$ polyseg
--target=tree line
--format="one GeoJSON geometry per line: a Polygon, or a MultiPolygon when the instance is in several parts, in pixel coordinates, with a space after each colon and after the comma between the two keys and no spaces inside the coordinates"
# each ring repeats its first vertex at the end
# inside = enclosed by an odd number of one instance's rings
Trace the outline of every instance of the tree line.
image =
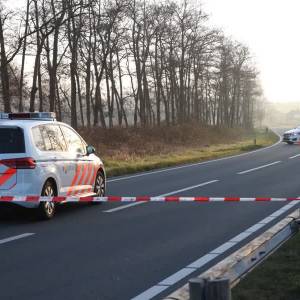
{"type": "Polygon", "coordinates": [[[245,45],[233,40],[208,24],[208,16],[201,8],[193,6],[188,0],[184,0],[180,3],[175,1],[115,0],[28,0],[25,9],[12,9],[0,0],[0,106],[2,111],[55,111],[59,120],[70,121],[73,128],[99,126],[106,128],[116,126],[154,126],[180,124],[192,121],[205,125],[248,128],[253,126],[256,116],[261,114],[262,91],[259,83],[257,71],[249,50],[245,45]]]}

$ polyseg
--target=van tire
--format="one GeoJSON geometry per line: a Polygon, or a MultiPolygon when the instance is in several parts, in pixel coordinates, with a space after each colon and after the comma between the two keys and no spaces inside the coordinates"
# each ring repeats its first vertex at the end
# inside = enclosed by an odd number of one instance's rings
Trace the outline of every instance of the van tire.
{"type": "MultiPolygon", "coordinates": [[[[48,201],[50,202],[40,202],[39,206],[36,210],[36,214],[38,219],[41,220],[48,220],[54,217],[56,206],[55,208],[55,204],[56,203],[48,201]]],[[[47,180],[43,187],[41,195],[42,196],[52,197],[57,196],[56,188],[54,184],[51,180],[47,180]]]]}
{"type": "MultiPolygon", "coordinates": [[[[106,190],[105,181],[105,177],[102,171],[100,170],[99,170],[96,176],[94,186],[94,191],[95,197],[104,197],[105,195],[106,190]]],[[[101,202],[91,202],[96,205],[102,204],[101,203],[101,202]]]]}

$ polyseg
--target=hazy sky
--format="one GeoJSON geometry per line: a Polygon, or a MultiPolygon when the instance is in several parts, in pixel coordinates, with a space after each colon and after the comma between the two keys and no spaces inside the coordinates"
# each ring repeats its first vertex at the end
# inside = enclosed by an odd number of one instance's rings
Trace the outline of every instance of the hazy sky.
{"type": "MultiPolygon", "coordinates": [[[[204,9],[211,17],[210,23],[224,30],[226,34],[238,40],[243,42],[250,47],[259,70],[262,83],[267,99],[271,101],[300,101],[300,0],[194,0],[190,0],[195,4],[201,3],[204,9]]],[[[12,5],[21,4],[25,5],[26,0],[8,0],[7,3],[12,5]]]]}
{"type": "Polygon", "coordinates": [[[252,51],[259,70],[262,83],[267,99],[271,101],[300,101],[300,0],[203,0],[203,7],[211,16],[211,23],[223,28],[225,32],[238,40],[242,41],[248,45],[252,51]]]}

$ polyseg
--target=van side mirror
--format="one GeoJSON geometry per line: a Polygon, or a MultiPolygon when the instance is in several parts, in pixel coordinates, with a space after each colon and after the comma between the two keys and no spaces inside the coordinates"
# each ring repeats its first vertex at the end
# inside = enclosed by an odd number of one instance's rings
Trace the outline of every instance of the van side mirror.
{"type": "Polygon", "coordinates": [[[87,156],[88,156],[96,152],[95,148],[93,146],[89,145],[87,146],[86,147],[86,152],[87,156]]]}

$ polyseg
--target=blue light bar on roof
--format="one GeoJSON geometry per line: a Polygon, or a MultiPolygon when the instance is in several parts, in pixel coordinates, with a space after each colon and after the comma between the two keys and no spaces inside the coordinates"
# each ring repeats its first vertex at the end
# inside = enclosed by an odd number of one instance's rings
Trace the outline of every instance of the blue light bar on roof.
{"type": "Polygon", "coordinates": [[[56,120],[56,116],[54,112],[28,112],[24,113],[0,113],[0,119],[8,119],[15,120],[19,119],[38,120],[52,120],[52,121],[56,120]]]}
{"type": "Polygon", "coordinates": [[[0,113],[0,119],[8,119],[8,113],[0,113]]]}

